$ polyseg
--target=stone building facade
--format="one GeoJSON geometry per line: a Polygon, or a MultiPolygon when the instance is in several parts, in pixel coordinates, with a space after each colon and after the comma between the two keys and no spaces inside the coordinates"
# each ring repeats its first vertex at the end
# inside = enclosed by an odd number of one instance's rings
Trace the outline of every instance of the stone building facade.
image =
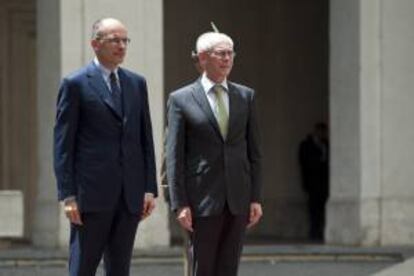
{"type": "MultiPolygon", "coordinates": [[[[57,201],[52,162],[52,137],[57,89],[62,77],[89,62],[94,57],[89,45],[90,26],[98,18],[109,16],[118,18],[127,25],[132,40],[124,66],[147,76],[158,165],[162,147],[166,100],[170,91],[196,78],[190,57],[197,35],[210,29],[210,21],[214,21],[220,30],[234,37],[238,54],[231,78],[258,90],[258,105],[264,151],[264,187],[263,200],[265,216],[261,224],[248,235],[252,240],[283,241],[305,241],[307,229],[306,198],[301,189],[296,147],[316,121],[327,121],[330,127],[330,196],[326,211],[327,215],[325,238],[327,243],[351,245],[395,245],[414,244],[414,170],[410,167],[414,162],[414,129],[408,122],[413,117],[414,57],[411,53],[414,46],[414,2],[409,0],[302,0],[298,1],[282,0],[175,1],[149,0],[0,0],[0,136],[0,216],[8,219],[0,218],[0,237],[20,236],[39,246],[50,247],[66,246],[68,238],[67,222],[57,201]]],[[[155,214],[140,225],[136,247],[168,247],[172,239],[179,235],[164,202],[160,198],[155,214]]]]}

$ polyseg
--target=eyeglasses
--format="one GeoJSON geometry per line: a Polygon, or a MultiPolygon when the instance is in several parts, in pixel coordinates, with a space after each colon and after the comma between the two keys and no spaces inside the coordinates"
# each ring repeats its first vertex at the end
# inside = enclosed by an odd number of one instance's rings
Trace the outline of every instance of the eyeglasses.
{"type": "Polygon", "coordinates": [[[234,58],[236,56],[236,52],[235,52],[231,50],[215,50],[217,51],[212,50],[211,52],[210,50],[210,53],[220,58],[220,59],[224,59],[227,55],[230,58],[234,58]]]}
{"type": "Polygon", "coordinates": [[[112,44],[120,44],[121,42],[126,45],[130,44],[131,41],[130,38],[121,38],[116,37],[112,38],[98,38],[98,40],[103,41],[104,41],[108,42],[112,44]]]}

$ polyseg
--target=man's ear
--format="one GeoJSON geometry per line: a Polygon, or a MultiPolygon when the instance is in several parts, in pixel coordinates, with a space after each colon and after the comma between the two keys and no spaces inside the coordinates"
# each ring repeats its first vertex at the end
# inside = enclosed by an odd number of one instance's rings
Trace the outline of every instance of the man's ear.
{"type": "Polygon", "coordinates": [[[100,42],[98,40],[94,39],[92,39],[90,43],[92,48],[93,48],[94,51],[97,51],[99,48],[99,44],[100,42]]]}
{"type": "Polygon", "coordinates": [[[208,57],[208,52],[202,52],[198,54],[198,56],[199,62],[202,67],[204,66],[208,57]]]}

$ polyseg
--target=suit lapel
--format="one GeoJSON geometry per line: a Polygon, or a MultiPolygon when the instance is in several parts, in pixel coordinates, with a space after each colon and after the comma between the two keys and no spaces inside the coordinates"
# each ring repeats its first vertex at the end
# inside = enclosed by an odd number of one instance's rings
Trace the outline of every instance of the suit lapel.
{"type": "Polygon", "coordinates": [[[236,111],[238,107],[237,108],[238,93],[236,87],[231,84],[231,82],[228,82],[228,86],[229,106],[229,120],[228,127],[227,140],[231,138],[232,131],[234,127],[236,120],[235,111],[236,111]]]}
{"type": "Polygon", "coordinates": [[[205,114],[209,121],[212,125],[218,135],[223,139],[216,119],[208,101],[206,94],[201,84],[200,80],[198,80],[194,83],[192,91],[193,96],[198,104],[205,114]]]}
{"type": "Polygon", "coordinates": [[[95,64],[91,63],[88,67],[88,73],[87,73],[89,78],[90,84],[93,89],[100,97],[105,104],[113,113],[118,119],[121,119],[120,114],[118,114],[115,108],[111,98],[109,89],[106,84],[99,70],[95,64]]]}

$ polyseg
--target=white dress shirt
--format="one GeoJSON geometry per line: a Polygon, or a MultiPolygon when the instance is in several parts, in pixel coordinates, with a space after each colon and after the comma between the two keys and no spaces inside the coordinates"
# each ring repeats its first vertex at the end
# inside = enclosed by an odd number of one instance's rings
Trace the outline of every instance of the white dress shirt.
{"type": "MultiPolygon", "coordinates": [[[[99,68],[103,78],[107,86],[111,92],[110,75],[112,71],[108,69],[101,64],[100,64],[99,60],[95,57],[93,61],[95,65],[99,68]]],[[[118,88],[120,85],[118,73],[118,66],[114,71],[117,81],[118,88]]]]}
{"type": "Polygon", "coordinates": [[[217,117],[216,109],[217,103],[217,99],[215,93],[212,89],[216,84],[218,84],[225,88],[223,90],[226,92],[222,94],[223,100],[227,114],[229,115],[229,104],[228,87],[227,80],[225,80],[221,83],[215,83],[212,81],[207,77],[205,72],[204,72],[201,78],[201,83],[210,105],[211,109],[216,117],[217,117]]]}

